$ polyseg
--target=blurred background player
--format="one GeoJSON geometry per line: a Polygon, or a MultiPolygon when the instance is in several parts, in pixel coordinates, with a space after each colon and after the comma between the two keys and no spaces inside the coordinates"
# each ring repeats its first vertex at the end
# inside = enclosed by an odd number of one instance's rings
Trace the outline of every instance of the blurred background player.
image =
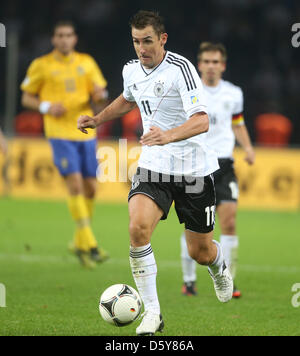
{"type": "Polygon", "coordinates": [[[103,102],[107,95],[106,87],[107,83],[94,59],[90,55],[74,51],[77,41],[77,37],[73,23],[69,21],[60,21],[54,27],[51,42],[54,48],[52,52],[36,59],[30,64],[25,78],[21,85],[23,106],[29,109],[37,110],[44,115],[44,122],[45,134],[52,147],[54,162],[66,184],[69,195],[68,200],[68,206],[72,217],[76,224],[76,230],[74,240],[76,254],[84,266],[93,267],[95,262],[101,262],[109,256],[102,248],[99,248],[90,224],[96,192],[96,170],[98,164],[96,158],[96,139],[95,132],[91,132],[87,135],[80,133],[76,128],[77,117],[81,115],[92,115],[91,100],[95,103],[103,102]]]}
{"type": "MultiPolygon", "coordinates": [[[[244,122],[243,111],[243,94],[241,89],[229,82],[222,79],[222,75],[226,68],[226,63],[227,55],[225,47],[221,44],[217,44],[205,42],[200,45],[198,53],[198,66],[206,95],[210,122],[209,130],[206,134],[207,144],[216,151],[218,158],[220,169],[214,173],[216,196],[216,210],[218,215],[220,228],[221,232],[220,241],[226,263],[234,280],[236,272],[238,241],[238,237],[236,233],[236,220],[238,193],[238,184],[234,169],[233,151],[236,139],[245,152],[245,161],[252,166],[256,157],[244,122]]],[[[183,276],[184,283],[182,289],[183,295],[197,295],[195,284],[196,280],[196,264],[191,258],[188,253],[185,236],[184,232],[181,237],[181,253],[183,276]]],[[[233,297],[239,298],[241,293],[234,284],[233,297]]]]}
{"type": "Polygon", "coordinates": [[[0,150],[5,156],[7,152],[7,143],[5,138],[2,132],[1,127],[0,130],[0,150]]]}

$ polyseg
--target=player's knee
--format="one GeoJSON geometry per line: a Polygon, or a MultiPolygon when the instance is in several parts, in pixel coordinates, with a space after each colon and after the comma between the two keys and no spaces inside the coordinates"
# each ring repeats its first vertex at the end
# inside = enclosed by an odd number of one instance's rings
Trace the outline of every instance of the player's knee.
{"type": "Polygon", "coordinates": [[[76,175],[72,175],[65,177],[66,185],[70,195],[76,195],[83,194],[83,186],[82,181],[80,176],[76,175]]]}
{"type": "Polygon", "coordinates": [[[84,183],[84,189],[85,197],[89,199],[94,199],[96,196],[97,185],[96,180],[90,179],[92,180],[86,181],[84,183]]]}
{"type": "Polygon", "coordinates": [[[70,195],[74,196],[75,195],[79,195],[83,193],[82,191],[82,187],[80,185],[74,184],[68,187],[68,188],[70,195]]]}
{"type": "Polygon", "coordinates": [[[95,199],[96,195],[96,189],[91,189],[87,192],[86,190],[85,193],[85,197],[88,199],[95,199]]]}
{"type": "Polygon", "coordinates": [[[129,232],[132,246],[142,246],[148,244],[150,239],[151,234],[151,230],[149,225],[145,223],[134,221],[130,223],[129,228],[129,232]]]}

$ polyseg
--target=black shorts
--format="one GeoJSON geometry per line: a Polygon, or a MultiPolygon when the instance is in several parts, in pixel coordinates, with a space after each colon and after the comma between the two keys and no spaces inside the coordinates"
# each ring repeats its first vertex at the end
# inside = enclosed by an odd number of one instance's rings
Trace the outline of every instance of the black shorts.
{"type": "Polygon", "coordinates": [[[229,158],[227,159],[218,159],[220,169],[213,173],[214,177],[216,194],[216,204],[217,206],[222,203],[227,202],[236,202],[238,198],[238,183],[237,178],[235,174],[234,167],[234,161],[229,158]]]}
{"type": "Polygon", "coordinates": [[[154,172],[138,167],[137,171],[132,180],[132,186],[128,196],[128,200],[136,194],[143,194],[153,199],[158,206],[162,209],[163,213],[161,220],[167,219],[168,214],[171,206],[174,200],[177,215],[180,222],[185,224],[185,228],[195,232],[204,233],[212,231],[214,227],[215,215],[215,197],[214,180],[212,174],[205,177],[196,177],[172,176],[154,172]]]}

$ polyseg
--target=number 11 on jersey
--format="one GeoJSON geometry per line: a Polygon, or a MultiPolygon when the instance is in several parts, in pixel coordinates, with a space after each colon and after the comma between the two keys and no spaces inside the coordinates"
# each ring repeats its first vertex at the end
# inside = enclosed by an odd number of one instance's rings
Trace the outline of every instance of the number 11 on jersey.
{"type": "Polygon", "coordinates": [[[145,112],[147,116],[151,115],[152,113],[149,102],[148,100],[143,100],[141,101],[145,112]]]}
{"type": "Polygon", "coordinates": [[[214,205],[210,207],[208,205],[205,209],[207,220],[207,226],[209,226],[213,224],[214,223],[215,213],[215,205],[214,205]]]}

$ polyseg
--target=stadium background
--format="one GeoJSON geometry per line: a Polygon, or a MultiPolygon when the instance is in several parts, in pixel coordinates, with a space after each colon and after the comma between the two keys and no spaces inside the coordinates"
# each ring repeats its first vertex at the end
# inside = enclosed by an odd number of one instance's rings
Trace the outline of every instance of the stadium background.
{"type": "MultiPolygon", "coordinates": [[[[119,94],[122,84],[120,73],[125,62],[135,56],[131,43],[128,19],[139,8],[158,9],[165,18],[169,37],[167,47],[185,56],[195,63],[198,44],[203,40],[222,41],[227,47],[229,56],[228,67],[224,77],[241,86],[245,92],[245,111],[250,132],[254,138],[254,118],[260,113],[276,110],[285,115],[293,121],[294,129],[290,139],[290,144],[300,144],[300,128],[298,94],[300,89],[299,76],[299,50],[291,45],[291,25],[300,21],[300,3],[295,0],[241,0],[223,0],[201,1],[191,4],[167,1],[152,1],[150,6],[148,1],[96,0],[68,0],[64,1],[48,0],[41,2],[31,0],[27,1],[14,0],[1,4],[1,22],[5,24],[8,34],[16,29],[19,36],[18,83],[20,83],[31,60],[51,49],[49,39],[53,23],[58,20],[68,18],[73,20],[78,27],[79,41],[78,49],[92,54],[100,64],[109,82],[109,88],[112,98],[119,94]]],[[[0,80],[0,115],[3,122],[5,97],[5,50],[1,48],[1,62],[2,74],[0,80]]],[[[17,113],[21,110],[18,99],[17,113]]]]}

